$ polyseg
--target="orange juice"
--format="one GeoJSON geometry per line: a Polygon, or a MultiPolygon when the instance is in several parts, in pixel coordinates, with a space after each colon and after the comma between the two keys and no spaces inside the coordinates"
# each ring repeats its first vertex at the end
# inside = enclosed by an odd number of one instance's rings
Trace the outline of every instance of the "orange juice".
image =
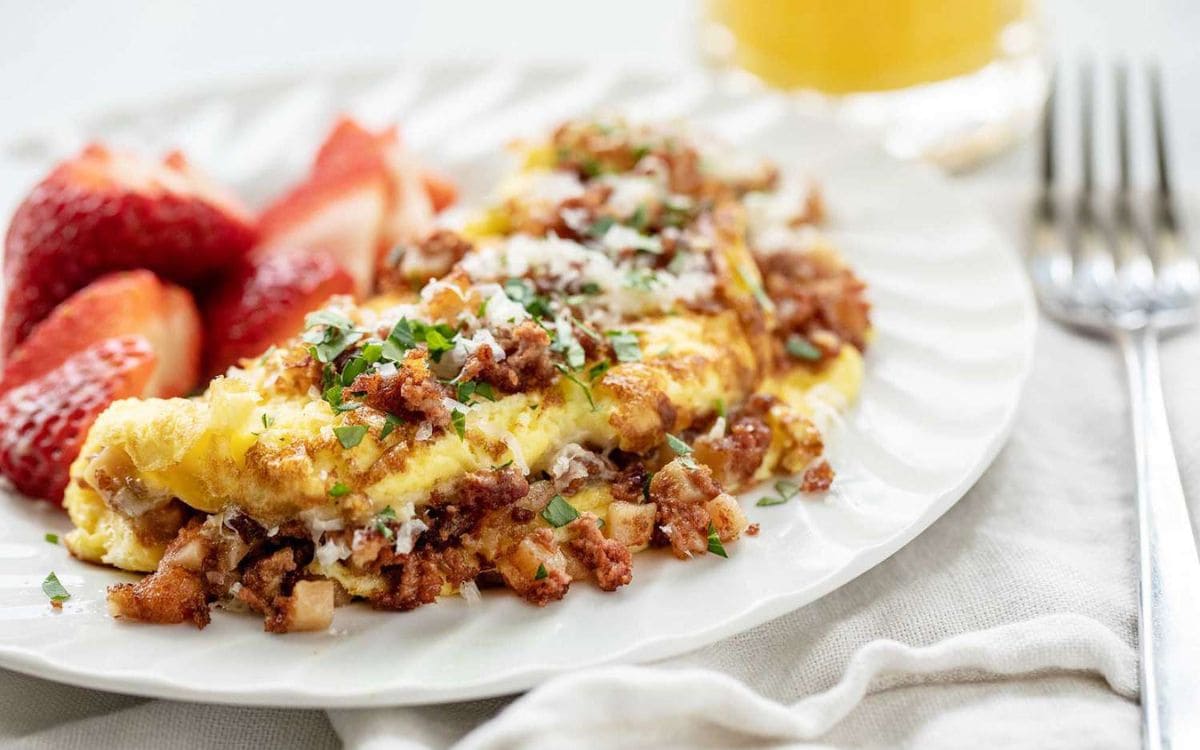
{"type": "Polygon", "coordinates": [[[731,62],[779,88],[809,88],[835,94],[868,91],[882,91],[953,78],[981,68],[998,56],[1001,30],[1025,13],[1025,0],[707,0],[710,19],[727,30],[733,42],[731,62]]]}

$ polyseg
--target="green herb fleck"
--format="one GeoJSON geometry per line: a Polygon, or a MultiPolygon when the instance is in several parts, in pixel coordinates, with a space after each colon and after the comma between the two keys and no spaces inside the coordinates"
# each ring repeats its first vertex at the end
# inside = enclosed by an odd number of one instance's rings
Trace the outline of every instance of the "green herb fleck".
{"type": "Polygon", "coordinates": [[[375,529],[389,540],[394,538],[394,533],[388,523],[396,520],[396,515],[394,509],[389,505],[375,515],[375,529]]]}
{"type": "Polygon", "coordinates": [[[545,564],[539,564],[534,576],[535,580],[542,580],[548,577],[548,573],[544,565],[545,564]]]}
{"type": "Polygon", "coordinates": [[[647,217],[647,211],[645,205],[640,204],[630,218],[629,222],[632,226],[640,231],[645,228],[647,217]]]}
{"type": "Polygon", "coordinates": [[[59,605],[70,598],[71,594],[67,591],[53,571],[51,571],[42,583],[41,587],[43,592],[50,600],[54,604],[59,605]]]}
{"type": "Polygon", "coordinates": [[[557,528],[566,525],[579,517],[579,512],[561,495],[555,495],[541,512],[541,516],[552,526],[557,528]]]}
{"type": "Polygon", "coordinates": [[[358,446],[369,428],[365,425],[347,425],[334,428],[334,432],[341,445],[346,449],[350,449],[358,446]]]}
{"type": "Polygon", "coordinates": [[[454,429],[460,440],[464,439],[465,433],[465,424],[466,414],[460,410],[456,409],[451,412],[451,421],[454,429]]]}
{"type": "Polygon", "coordinates": [[[726,417],[726,408],[723,399],[717,398],[714,403],[714,411],[718,417],[722,418],[726,417]]]}
{"type": "Polygon", "coordinates": [[[47,532],[44,536],[44,540],[51,544],[58,544],[59,538],[57,534],[51,532],[47,532]]]}
{"type": "Polygon", "coordinates": [[[627,330],[610,330],[605,333],[610,340],[619,361],[624,362],[639,361],[643,358],[637,334],[627,330]]]}
{"type": "Polygon", "coordinates": [[[392,414],[389,413],[385,415],[385,423],[380,432],[379,440],[382,441],[404,421],[392,414]]]}
{"type": "Polygon", "coordinates": [[[787,352],[792,356],[799,359],[807,361],[816,361],[820,359],[822,355],[821,351],[807,340],[799,335],[793,335],[788,338],[785,347],[787,352]]]}
{"type": "Polygon", "coordinates": [[[342,482],[337,482],[329,489],[328,494],[333,497],[342,497],[350,492],[349,488],[342,482]]]}
{"type": "Polygon", "coordinates": [[[727,553],[712,522],[710,520],[707,530],[707,537],[708,551],[723,558],[728,558],[727,553]]]}
{"type": "Polygon", "coordinates": [[[591,237],[599,239],[605,235],[612,226],[616,223],[616,219],[611,216],[600,216],[587,228],[587,234],[591,237]]]}
{"type": "Polygon", "coordinates": [[[773,485],[778,495],[765,495],[756,502],[756,506],[766,507],[784,504],[794,497],[799,493],[800,489],[796,484],[786,480],[779,480],[773,485]]]}
{"type": "Polygon", "coordinates": [[[683,456],[689,456],[692,452],[692,448],[686,442],[672,434],[668,433],[666,437],[667,442],[671,449],[678,455],[683,456]]]}
{"type": "Polygon", "coordinates": [[[583,392],[587,400],[592,411],[596,411],[596,407],[591,389],[588,385],[584,383],[574,376],[566,366],[561,364],[556,364],[555,367],[561,373],[564,378],[578,386],[583,392]]]}
{"type": "Polygon", "coordinates": [[[612,364],[609,360],[604,360],[594,365],[587,370],[588,379],[593,383],[607,372],[611,368],[612,364]]]}
{"type": "Polygon", "coordinates": [[[264,428],[270,428],[274,423],[274,417],[266,413],[261,414],[261,420],[264,428]]]}

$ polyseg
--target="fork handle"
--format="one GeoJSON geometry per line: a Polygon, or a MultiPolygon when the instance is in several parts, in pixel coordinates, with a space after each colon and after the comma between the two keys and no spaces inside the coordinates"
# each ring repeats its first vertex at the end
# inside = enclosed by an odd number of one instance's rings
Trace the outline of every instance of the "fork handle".
{"type": "Polygon", "coordinates": [[[1123,353],[1130,388],[1132,424],[1136,463],[1140,569],[1138,602],[1143,734],[1146,748],[1200,748],[1200,563],[1172,443],[1161,383],[1156,329],[1149,325],[1115,334],[1123,353]]]}

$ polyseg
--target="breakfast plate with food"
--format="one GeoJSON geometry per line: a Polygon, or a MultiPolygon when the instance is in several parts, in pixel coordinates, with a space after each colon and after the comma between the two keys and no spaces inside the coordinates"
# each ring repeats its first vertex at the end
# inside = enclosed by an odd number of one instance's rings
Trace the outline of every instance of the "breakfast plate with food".
{"type": "Polygon", "coordinates": [[[0,190],[12,217],[6,234],[0,396],[0,666],[75,684],[164,697],[258,704],[344,706],[428,703],[510,693],[570,668],[663,658],[758,625],[843,585],[912,539],[964,494],[998,452],[1010,426],[1031,356],[1034,310],[1017,259],[981,214],[929,170],[892,161],[852,134],[798,114],[782,95],[727,90],[686,74],[444,64],[315,74],[127,107],[11,144],[0,155],[0,190]]]}

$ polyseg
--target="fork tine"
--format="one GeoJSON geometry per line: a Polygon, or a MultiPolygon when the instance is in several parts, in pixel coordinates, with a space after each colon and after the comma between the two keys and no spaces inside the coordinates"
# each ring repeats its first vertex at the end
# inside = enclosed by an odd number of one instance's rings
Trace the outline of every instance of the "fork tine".
{"type": "Polygon", "coordinates": [[[1118,297],[1115,304],[1128,308],[1141,308],[1147,303],[1154,290],[1154,271],[1147,248],[1148,242],[1144,235],[1139,236],[1136,226],[1131,170],[1130,139],[1130,117],[1127,66],[1123,60],[1114,67],[1114,91],[1116,104],[1118,156],[1118,187],[1113,204],[1113,241],[1117,259],[1118,297]]]}
{"type": "Polygon", "coordinates": [[[1095,165],[1096,159],[1094,101],[1094,69],[1091,61],[1087,60],[1080,66],[1080,91],[1081,135],[1082,153],[1081,184],[1075,210],[1074,235],[1074,291],[1077,303],[1087,305],[1096,304],[1106,299],[1114,277],[1114,260],[1111,245],[1095,209],[1095,165]]]}
{"type": "Polygon", "coordinates": [[[1044,106],[1040,151],[1041,183],[1034,214],[1033,233],[1028,261],[1030,273],[1036,290],[1043,305],[1059,310],[1065,303],[1064,294],[1071,286],[1071,258],[1063,229],[1056,196],[1057,165],[1055,148],[1056,138],[1055,120],[1058,86],[1057,71],[1052,69],[1050,73],[1047,100],[1044,106]]]}
{"type": "Polygon", "coordinates": [[[1157,190],[1154,199],[1153,213],[1155,225],[1150,235],[1158,271],[1157,286],[1162,299],[1161,307],[1190,310],[1200,292],[1200,268],[1195,257],[1184,248],[1179,224],[1174,208],[1174,197],[1169,165],[1161,75],[1158,63],[1148,65],[1147,77],[1152,113],[1157,190]]]}

